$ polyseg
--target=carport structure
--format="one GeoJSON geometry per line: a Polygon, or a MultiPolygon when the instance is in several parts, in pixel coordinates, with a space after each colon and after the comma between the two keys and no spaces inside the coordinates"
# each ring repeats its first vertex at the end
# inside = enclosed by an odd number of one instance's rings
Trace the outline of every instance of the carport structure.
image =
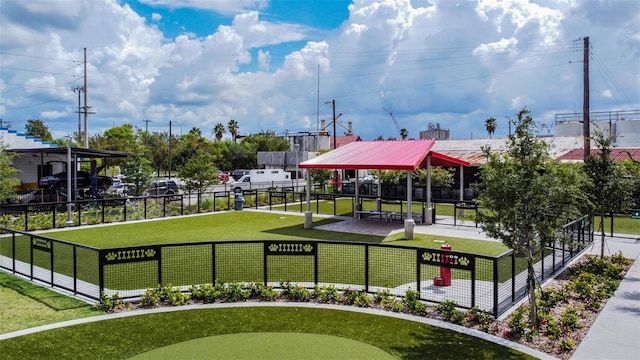
{"type": "MultiPolygon", "coordinates": [[[[411,173],[417,169],[424,163],[427,170],[427,211],[425,222],[431,225],[431,166],[445,166],[449,167],[460,166],[460,174],[462,180],[463,168],[469,166],[468,162],[432,151],[435,144],[435,139],[421,140],[368,141],[354,142],[299,164],[301,169],[330,169],[365,170],[402,170],[407,172],[407,213],[404,220],[405,234],[405,239],[413,239],[413,230],[415,223],[412,217],[412,184],[411,173]]],[[[310,187],[307,185],[307,210],[305,214],[305,228],[311,228],[310,193],[310,187]]],[[[358,195],[359,181],[356,176],[355,210],[360,211],[358,195]]],[[[381,194],[381,187],[378,185],[378,198],[381,194]]],[[[309,173],[306,177],[310,179],[309,173]]]]}

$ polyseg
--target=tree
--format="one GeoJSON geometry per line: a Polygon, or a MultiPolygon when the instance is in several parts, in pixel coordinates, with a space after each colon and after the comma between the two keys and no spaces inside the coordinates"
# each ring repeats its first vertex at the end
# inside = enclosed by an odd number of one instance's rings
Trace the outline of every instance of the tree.
{"type": "Polygon", "coordinates": [[[611,153],[612,137],[607,137],[601,132],[595,132],[593,138],[599,150],[597,156],[589,155],[586,160],[584,166],[584,170],[586,174],[591,180],[587,187],[586,191],[590,198],[592,205],[592,215],[600,217],[599,231],[601,235],[601,257],[604,257],[604,243],[605,239],[604,224],[605,216],[610,213],[621,212],[628,209],[632,196],[633,185],[629,177],[625,177],[626,173],[624,169],[621,165],[615,163],[611,157],[611,153]]]}
{"type": "Polygon", "coordinates": [[[529,110],[524,108],[517,114],[515,134],[508,137],[507,147],[504,152],[492,152],[490,148],[483,149],[487,162],[480,167],[480,194],[477,203],[486,210],[478,213],[478,219],[487,235],[500,240],[508,247],[527,257],[529,303],[530,309],[529,320],[532,327],[538,327],[535,297],[536,280],[534,266],[533,250],[539,248],[543,242],[555,241],[567,219],[577,218],[580,214],[578,204],[582,199],[581,184],[576,173],[568,171],[549,156],[549,145],[538,135],[540,127],[529,114],[529,110]]]}
{"type": "Polygon", "coordinates": [[[28,119],[25,125],[25,129],[26,135],[30,135],[48,142],[52,142],[53,138],[46,124],[38,119],[28,119]]]}
{"type": "Polygon", "coordinates": [[[400,135],[402,140],[405,140],[408,136],[408,130],[406,128],[402,128],[401,130],[400,128],[400,135]]]}
{"type": "Polygon", "coordinates": [[[109,129],[104,132],[104,137],[106,140],[105,146],[100,149],[119,151],[130,152],[136,147],[136,139],[132,124],[127,123],[120,126],[113,127],[109,129]]]}
{"type": "Polygon", "coordinates": [[[237,121],[232,119],[231,119],[228,124],[228,128],[227,128],[229,132],[232,136],[234,143],[236,142],[239,131],[239,127],[237,121]]]}
{"type": "Polygon", "coordinates": [[[15,192],[15,188],[21,184],[20,180],[16,177],[17,169],[12,166],[13,155],[8,153],[4,145],[0,145],[0,203],[5,203],[16,195],[15,192]]]}
{"type": "Polygon", "coordinates": [[[133,185],[133,187],[129,189],[129,192],[136,196],[142,195],[143,191],[148,188],[151,181],[153,170],[151,162],[147,158],[141,145],[138,145],[129,157],[127,157],[120,170],[124,181],[133,185]]]}
{"type": "Polygon", "coordinates": [[[183,167],[179,170],[179,175],[184,181],[184,187],[187,192],[196,192],[200,193],[206,190],[210,186],[218,181],[217,170],[213,164],[212,158],[209,154],[199,151],[191,157],[183,167]]]}
{"type": "Polygon", "coordinates": [[[221,141],[223,135],[226,131],[224,125],[221,123],[217,123],[214,128],[214,130],[215,136],[217,141],[221,141]]]}
{"type": "Polygon", "coordinates": [[[495,118],[491,117],[485,120],[485,128],[487,131],[491,140],[493,134],[497,128],[497,123],[495,118]]]}

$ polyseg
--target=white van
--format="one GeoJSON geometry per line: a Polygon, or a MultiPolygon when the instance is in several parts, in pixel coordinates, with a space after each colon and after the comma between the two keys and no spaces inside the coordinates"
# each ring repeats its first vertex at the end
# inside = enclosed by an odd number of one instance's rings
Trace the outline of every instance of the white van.
{"type": "Polygon", "coordinates": [[[258,189],[275,188],[287,186],[292,186],[290,174],[282,169],[259,169],[255,170],[250,170],[249,173],[244,175],[230,185],[236,191],[254,189],[258,189]]]}

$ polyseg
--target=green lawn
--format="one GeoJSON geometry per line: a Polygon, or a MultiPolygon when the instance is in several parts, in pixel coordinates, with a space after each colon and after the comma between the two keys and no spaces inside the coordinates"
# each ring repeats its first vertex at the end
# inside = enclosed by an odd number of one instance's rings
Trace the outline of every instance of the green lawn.
{"type": "MultiPolygon", "coordinates": [[[[177,343],[218,335],[245,333],[283,332],[331,335],[359,341],[375,346],[401,359],[423,359],[427,358],[450,359],[470,358],[479,359],[531,359],[531,357],[512,349],[463,334],[411,321],[377,315],[322,309],[286,307],[249,307],[247,308],[201,309],[150,314],[108,320],[65,327],[0,341],[0,353],[7,359],[102,359],[125,358],[177,343]]],[[[307,349],[299,348],[299,358],[316,359],[307,349]]],[[[269,354],[270,347],[256,349],[255,358],[260,358],[261,353],[269,354]]],[[[251,346],[251,344],[237,344],[237,346],[251,346]]]]}
{"type": "Polygon", "coordinates": [[[21,280],[16,277],[0,271],[0,333],[5,333],[61,321],[93,316],[103,314],[92,306],[80,300],[66,296],[30,282],[21,280]]]}
{"type": "MultiPolygon", "coordinates": [[[[297,215],[288,215],[244,211],[212,214],[80,229],[62,230],[45,233],[51,237],[100,248],[106,248],[181,243],[194,243],[187,247],[170,247],[163,249],[162,280],[164,284],[195,284],[210,283],[216,280],[223,282],[264,282],[262,244],[248,241],[253,240],[330,240],[330,244],[318,244],[318,282],[338,284],[364,284],[366,270],[364,247],[356,245],[337,244],[332,241],[383,243],[399,247],[372,247],[370,251],[369,270],[369,285],[374,286],[397,286],[416,281],[415,250],[406,247],[439,248],[443,241],[452,245],[455,251],[496,256],[508,250],[499,242],[473,240],[418,234],[410,241],[402,240],[403,232],[386,237],[354,234],[303,228],[304,217],[297,215]],[[215,248],[215,262],[212,256],[211,244],[196,244],[200,242],[225,240],[244,241],[248,243],[217,244],[215,248]],[[185,261],[185,250],[189,253],[189,261],[185,261]],[[212,276],[214,262],[216,266],[214,280],[212,276]]],[[[152,261],[111,266],[105,272],[106,279],[105,287],[113,289],[133,289],[148,288],[157,285],[158,275],[152,261]],[[121,273],[131,274],[123,277],[121,273]]],[[[268,272],[269,281],[287,281],[294,278],[296,282],[314,282],[313,258],[294,256],[270,257],[268,272]]],[[[96,254],[84,249],[79,255],[78,278],[97,284],[95,266],[96,254]]],[[[73,275],[72,263],[66,260],[71,254],[70,246],[66,253],[57,250],[56,272],[73,275]]],[[[478,280],[493,280],[490,261],[478,261],[476,267],[478,280]]],[[[18,249],[18,258],[28,260],[28,241],[23,241],[18,249]]],[[[438,267],[423,265],[423,273],[426,279],[432,278],[438,267]]],[[[454,278],[470,278],[470,272],[455,272],[454,278]]],[[[331,219],[316,219],[315,226],[337,220],[331,219]]],[[[46,257],[42,257],[36,265],[48,268],[46,257]]],[[[503,279],[511,268],[505,268],[503,279]]]]}

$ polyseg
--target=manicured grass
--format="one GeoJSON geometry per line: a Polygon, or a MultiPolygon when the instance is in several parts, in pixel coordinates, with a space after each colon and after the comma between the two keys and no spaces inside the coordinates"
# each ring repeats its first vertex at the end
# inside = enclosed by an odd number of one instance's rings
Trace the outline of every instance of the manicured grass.
{"type": "Polygon", "coordinates": [[[306,359],[349,359],[392,360],[397,358],[375,346],[358,341],[337,336],[294,332],[254,332],[247,333],[220,335],[195,339],[149,351],[130,358],[132,360],[157,359],[161,358],[170,359],[198,358],[215,359],[254,359],[259,356],[260,360],[296,360],[300,359],[300,353],[303,348],[306,359]]]}
{"type": "MultiPolygon", "coordinates": [[[[417,234],[413,241],[402,240],[402,233],[386,237],[363,235],[308,229],[303,229],[304,218],[298,215],[289,215],[244,211],[165,219],[156,221],[120,224],[115,226],[89,228],[50,232],[46,236],[102,248],[225,240],[339,240],[344,241],[394,244],[402,247],[372,248],[371,252],[369,285],[393,287],[416,281],[415,250],[403,248],[407,246],[438,248],[443,241],[452,245],[455,251],[491,255],[498,255],[508,250],[501,243],[417,234]]],[[[262,266],[262,245],[258,243],[216,245],[216,279],[211,278],[212,270],[211,245],[204,244],[178,248],[166,248],[163,257],[163,283],[178,285],[210,283],[216,280],[223,282],[262,282],[264,278],[262,266]],[[180,253],[187,250],[191,254],[187,263],[180,253]],[[177,256],[170,256],[174,249],[177,256]]],[[[364,284],[365,262],[364,247],[342,244],[320,244],[318,258],[320,282],[338,284],[364,284]]],[[[155,286],[158,281],[153,263],[134,263],[108,268],[105,287],[111,289],[137,289],[155,286]],[[123,272],[133,275],[126,277],[116,275],[123,272]]],[[[312,259],[303,257],[276,257],[270,259],[268,273],[269,281],[287,281],[294,278],[296,282],[310,282],[314,280],[312,259]]],[[[477,264],[477,275],[479,280],[492,280],[492,273],[488,261],[477,264]]],[[[56,272],[72,275],[71,263],[60,259],[56,272]]],[[[95,270],[78,273],[79,278],[95,284],[97,280],[95,270]]],[[[94,256],[78,256],[79,261],[96,261],[94,256]]],[[[427,269],[438,270],[435,266],[427,266],[423,272],[426,276],[433,277],[427,269]]],[[[470,273],[455,273],[454,278],[468,278],[470,273]]],[[[336,221],[331,219],[316,220],[315,225],[336,221]]],[[[90,263],[78,268],[92,270],[90,263]]],[[[28,254],[26,247],[20,253],[28,254]]]]}
{"type": "MultiPolygon", "coordinates": [[[[613,222],[614,226],[613,231],[614,233],[625,234],[640,235],[640,219],[634,219],[629,215],[625,216],[615,216],[613,222]]],[[[611,233],[611,217],[606,217],[604,221],[604,226],[605,234],[608,235],[611,233]]],[[[595,216],[594,221],[594,229],[596,237],[599,233],[600,218],[595,216]]]]}
{"type": "MultiPolygon", "coordinates": [[[[420,323],[377,315],[322,309],[285,307],[251,307],[247,308],[201,309],[150,314],[101,321],[56,329],[0,341],[0,352],[16,359],[67,359],[71,358],[100,359],[126,358],[161,347],[204,337],[227,334],[265,332],[287,332],[320,334],[338,336],[363,342],[378,347],[400,359],[458,359],[463,358],[486,359],[531,359],[531,357],[509,348],[455,332],[420,323]]],[[[299,348],[299,358],[310,358],[309,349],[299,348]]],[[[259,350],[264,353],[269,353],[270,349],[266,347],[259,350]]]]}
{"type": "MultiPolygon", "coordinates": [[[[109,248],[123,246],[132,246],[207,241],[232,240],[298,240],[302,239],[351,241],[381,243],[385,237],[307,229],[303,228],[304,218],[298,215],[284,215],[260,212],[243,211],[210,214],[189,217],[171,218],[154,221],[118,224],[117,226],[97,227],[49,232],[44,235],[60,239],[100,248],[109,248]]],[[[331,219],[315,219],[314,226],[320,225],[336,221],[331,219]]]]}
{"type": "Polygon", "coordinates": [[[92,306],[80,300],[66,296],[30,282],[24,281],[0,271],[0,333],[5,333],[56,322],[98,315],[103,314],[92,306]]]}

